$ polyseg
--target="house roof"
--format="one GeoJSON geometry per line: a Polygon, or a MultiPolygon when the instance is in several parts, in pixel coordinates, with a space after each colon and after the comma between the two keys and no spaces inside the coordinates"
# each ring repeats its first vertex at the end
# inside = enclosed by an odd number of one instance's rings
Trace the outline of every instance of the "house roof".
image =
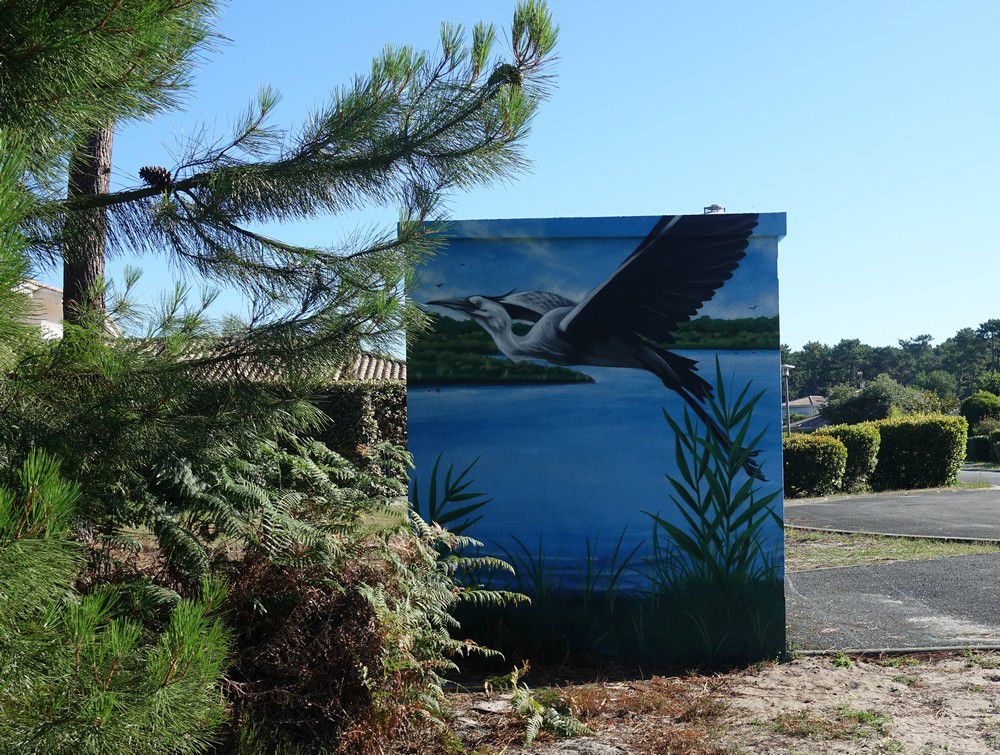
{"type": "Polygon", "coordinates": [[[827,397],[818,395],[810,395],[791,400],[788,405],[791,409],[802,408],[814,408],[819,409],[826,405],[828,401],[827,397]]]}
{"type": "Polygon", "coordinates": [[[27,279],[16,288],[29,292],[42,289],[62,294],[62,290],[50,285],[34,279],[27,279]]]}
{"type": "Polygon", "coordinates": [[[406,381],[406,361],[362,352],[356,356],[350,365],[346,367],[340,366],[335,369],[332,376],[333,381],[351,380],[366,381],[406,381]]]}
{"type": "MultiPolygon", "coordinates": [[[[288,375],[281,365],[251,357],[222,359],[216,362],[211,361],[211,349],[193,351],[185,356],[194,361],[208,357],[209,361],[197,370],[203,379],[222,382],[229,381],[239,381],[253,383],[281,383],[288,375]]],[[[340,382],[353,381],[376,382],[398,381],[406,382],[406,361],[360,351],[349,362],[331,363],[321,369],[324,382],[340,382]]]]}

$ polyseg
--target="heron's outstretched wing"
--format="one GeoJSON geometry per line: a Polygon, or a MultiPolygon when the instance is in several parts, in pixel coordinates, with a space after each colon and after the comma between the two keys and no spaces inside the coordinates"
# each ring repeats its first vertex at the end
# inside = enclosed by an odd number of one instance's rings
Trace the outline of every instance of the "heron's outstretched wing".
{"type": "Polygon", "coordinates": [[[757,214],[733,214],[723,216],[711,215],[666,216],[660,219],[642,242],[608,279],[588,294],[560,323],[560,331],[568,341],[590,342],[593,338],[615,334],[632,334],[661,343],[671,343],[677,326],[689,320],[732,274],[745,254],[749,239],[758,219],[757,214]]]}
{"type": "Polygon", "coordinates": [[[556,293],[540,291],[512,292],[502,296],[490,298],[504,306],[512,320],[522,320],[530,322],[536,322],[545,314],[553,309],[576,306],[576,302],[556,293]]]}

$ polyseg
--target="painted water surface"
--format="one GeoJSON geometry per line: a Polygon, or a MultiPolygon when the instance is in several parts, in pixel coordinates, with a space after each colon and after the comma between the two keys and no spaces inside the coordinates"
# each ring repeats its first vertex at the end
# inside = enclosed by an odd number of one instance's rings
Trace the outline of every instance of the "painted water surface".
{"type": "MultiPolygon", "coordinates": [[[[580,370],[595,382],[538,386],[528,385],[412,387],[408,395],[410,450],[421,463],[416,478],[441,452],[443,464],[463,468],[478,457],[473,473],[475,488],[494,499],[476,513],[482,516],[470,533],[498,554],[516,547],[515,537],[535,548],[540,538],[551,560],[554,576],[567,588],[579,587],[580,563],[587,555],[587,539],[603,559],[623,531],[626,551],[649,544],[652,523],[649,511],[682,526],[682,517],[670,502],[671,489],[666,476],[678,474],[673,436],[662,412],[681,418],[685,407],[682,398],[663,390],[656,378],[642,371],[589,367],[580,370]]],[[[699,360],[711,376],[717,356],[725,380],[741,389],[748,381],[764,390],[761,405],[779,404],[777,351],[687,351],[680,354],[699,360]]],[[[760,446],[765,490],[781,487],[781,427],[773,412],[755,412],[751,432],[766,432],[760,446]]],[[[779,559],[782,534],[777,526],[768,528],[766,550],[769,557],[779,559]]],[[[629,583],[641,586],[641,574],[630,569],[629,583]]]]}

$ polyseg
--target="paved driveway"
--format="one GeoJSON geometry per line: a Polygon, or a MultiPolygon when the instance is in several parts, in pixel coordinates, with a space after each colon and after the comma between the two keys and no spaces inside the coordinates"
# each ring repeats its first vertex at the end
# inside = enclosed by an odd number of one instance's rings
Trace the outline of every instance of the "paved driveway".
{"type": "Polygon", "coordinates": [[[984,483],[995,486],[1000,486],[1000,470],[976,469],[964,469],[959,472],[959,479],[963,482],[969,482],[984,483]]]}
{"type": "MultiPolygon", "coordinates": [[[[1000,553],[799,572],[786,574],[786,599],[791,647],[814,650],[993,645],[1000,644],[1000,553]]],[[[844,531],[1000,540],[1000,487],[993,489],[951,489],[879,494],[785,502],[785,519],[788,524],[844,531]]],[[[962,471],[961,480],[1000,485],[1000,471],[962,471]]]]}
{"type": "Polygon", "coordinates": [[[786,574],[786,599],[790,647],[804,650],[871,649],[912,647],[968,646],[1000,644],[1000,554],[966,556],[856,567],[834,568],[786,574]]]}
{"type": "MultiPolygon", "coordinates": [[[[855,532],[899,534],[922,536],[971,538],[1000,540],[1000,489],[963,489],[959,488],[827,498],[785,502],[785,520],[787,524],[855,532]]],[[[1000,473],[985,472],[980,474],[1000,477],[1000,473]]]]}

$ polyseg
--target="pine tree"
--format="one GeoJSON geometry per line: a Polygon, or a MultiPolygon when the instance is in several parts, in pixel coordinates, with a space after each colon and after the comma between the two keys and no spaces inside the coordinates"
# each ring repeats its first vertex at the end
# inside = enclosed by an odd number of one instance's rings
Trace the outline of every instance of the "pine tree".
{"type": "Polygon", "coordinates": [[[106,193],[101,175],[111,134],[94,138],[101,130],[175,106],[188,76],[188,66],[213,39],[211,2],[83,1],[44,0],[29,7],[8,2],[1,53],[16,63],[0,77],[0,102],[29,101],[25,112],[0,114],[3,130],[28,148],[22,191],[28,201],[19,228],[33,265],[63,264],[67,323],[62,344],[29,348],[2,387],[0,442],[17,459],[32,447],[49,449],[85,487],[88,512],[99,533],[111,534],[123,526],[148,526],[180,552],[194,552],[195,529],[216,526],[187,515],[183,479],[194,469],[215,469],[220,458],[238,458],[257,433],[272,438],[277,429],[301,432],[321,419],[308,400],[332,365],[352,358],[359,348],[385,349],[423,316],[404,302],[402,291],[414,263],[432,250],[442,194],[510,176],[524,165],[521,147],[538,103],[545,94],[556,32],[544,4],[528,0],[515,8],[507,61],[494,56],[497,32],[481,23],[467,36],[459,26],[443,25],[437,54],[420,53],[409,47],[387,47],[368,72],[334,93],[332,100],[298,127],[282,128],[270,123],[278,95],[263,88],[227,138],[207,136],[186,145],[176,166],[142,166],[135,188],[106,193]],[[128,273],[121,296],[100,279],[105,256],[147,252],[164,254],[206,282],[238,289],[249,303],[250,316],[215,322],[206,316],[213,294],[193,300],[185,286],[158,312],[135,304],[126,293],[137,278],[128,273]],[[307,247],[260,234],[257,225],[341,213],[375,204],[399,204],[402,222],[391,232],[349,235],[345,242],[307,247]],[[30,134],[46,119],[46,102],[35,104],[35,83],[56,110],[49,118],[66,132],[34,144],[30,134]],[[108,319],[141,338],[107,339],[108,319]],[[252,378],[263,371],[277,378],[273,385],[252,378]]]}
{"type": "MultiPolygon", "coordinates": [[[[254,315],[215,349],[229,358],[289,359],[347,343],[376,345],[397,334],[407,317],[397,293],[412,262],[432,247],[424,222],[437,217],[441,193],[505,177],[524,166],[520,146],[544,87],[555,34],[546,8],[533,0],[518,6],[511,31],[510,61],[498,62],[491,57],[497,36],[492,26],[477,25],[468,44],[460,27],[444,25],[438,55],[430,56],[406,47],[389,47],[372,63],[371,72],[336,92],[331,102],[297,128],[279,128],[270,122],[278,94],[264,88],[228,137],[198,139],[185,147],[181,161],[168,169],[146,165],[141,186],[107,193],[111,132],[106,120],[76,133],[70,163],[69,196],[41,191],[30,240],[35,259],[64,260],[67,320],[80,321],[84,309],[101,310],[100,275],[105,254],[162,253],[197,272],[207,281],[237,288],[253,302],[254,315]],[[252,229],[257,223],[296,221],[387,202],[403,208],[399,234],[358,235],[341,242],[307,247],[264,235],[252,229]]],[[[153,46],[157,57],[176,49],[190,58],[209,35],[201,29],[209,5],[170,4],[186,19],[173,22],[200,30],[173,40],[166,25],[165,41],[153,46]]],[[[118,121],[174,103],[169,93],[155,90],[163,69],[151,64],[149,102],[131,103],[135,112],[117,116],[118,121]]],[[[118,18],[131,3],[89,3],[96,11],[81,26],[103,29],[126,20],[118,18]],[[101,6],[109,18],[94,23],[101,6]]],[[[34,49],[49,32],[48,27],[27,27],[20,34],[20,46],[34,49]]],[[[185,79],[182,73],[168,69],[172,89],[185,79]]]]}
{"type": "Polygon", "coordinates": [[[174,752],[185,753],[201,752],[217,735],[224,716],[219,685],[227,654],[227,633],[212,612],[224,595],[218,582],[205,581],[199,598],[179,600],[165,609],[150,602],[155,592],[135,596],[146,609],[123,614],[128,602],[122,588],[105,586],[80,597],[72,585],[83,564],[80,549],[68,536],[80,488],[62,478],[58,464],[43,454],[31,453],[18,471],[16,488],[0,488],[0,679],[0,753],[73,753],[103,755],[174,752]],[[156,631],[154,623],[137,620],[144,613],[166,615],[162,631],[156,631]]]}
{"type": "MultiPolygon", "coordinates": [[[[176,165],[135,165],[136,186],[112,193],[106,182],[114,130],[179,105],[193,61],[212,48],[214,6],[211,0],[0,0],[0,484],[0,638],[0,679],[29,664],[37,673],[0,688],[0,740],[28,752],[202,752],[221,717],[217,684],[226,634],[211,613],[221,596],[211,574],[259,564],[263,579],[278,571],[302,591],[276,597],[307,604],[314,589],[330,600],[355,599],[368,606],[367,634],[353,639],[378,651],[361,679],[371,698],[371,721],[385,728],[433,711],[449,656],[475,647],[451,638],[449,609],[458,601],[490,602],[504,596],[455,583],[463,560],[440,555],[465,542],[412,516],[399,475],[408,457],[399,449],[377,449],[355,466],[311,439],[324,417],[310,400],[328,372],[363,348],[384,349],[423,319],[402,297],[414,263],[433,251],[443,195],[511,176],[524,166],[521,145],[546,87],[556,32],[544,3],[527,0],[516,7],[507,56],[495,56],[497,32],[483,23],[470,32],[445,24],[436,54],[389,47],[361,75],[300,126],[280,128],[271,122],[278,95],[263,88],[230,135],[188,143],[176,165]],[[102,277],[108,257],[146,252],[164,254],[206,284],[235,288],[249,301],[249,317],[209,318],[213,293],[195,297],[182,285],[159,307],[134,301],[135,271],[113,286],[102,277]],[[342,213],[374,205],[399,205],[401,222],[393,232],[349,234],[342,241],[306,247],[259,233],[258,226],[342,213]],[[30,268],[63,269],[66,292],[64,339],[47,343],[18,325],[26,304],[18,289],[30,268]],[[29,535],[17,523],[39,498],[17,473],[24,459],[43,465],[58,457],[78,503],[40,512],[29,535]],[[129,577],[127,554],[151,545],[158,564],[154,579],[129,577]],[[81,596],[69,584],[82,569],[81,596]],[[24,547],[41,554],[29,565],[24,547]]],[[[240,726],[229,744],[256,738],[264,749],[290,737],[307,752],[341,744],[343,701],[329,695],[318,710],[331,738],[301,741],[303,706],[281,704],[278,718],[266,702],[282,696],[271,673],[258,674],[261,657],[245,653],[256,619],[234,628],[239,671],[254,681],[245,698],[226,686],[240,726]]],[[[237,605],[258,612],[261,595],[243,590],[237,605]]],[[[281,652],[283,624],[261,643],[281,652]]],[[[53,475],[52,490],[69,490],[53,475]]],[[[371,738],[362,725],[352,736],[371,738]]]]}

